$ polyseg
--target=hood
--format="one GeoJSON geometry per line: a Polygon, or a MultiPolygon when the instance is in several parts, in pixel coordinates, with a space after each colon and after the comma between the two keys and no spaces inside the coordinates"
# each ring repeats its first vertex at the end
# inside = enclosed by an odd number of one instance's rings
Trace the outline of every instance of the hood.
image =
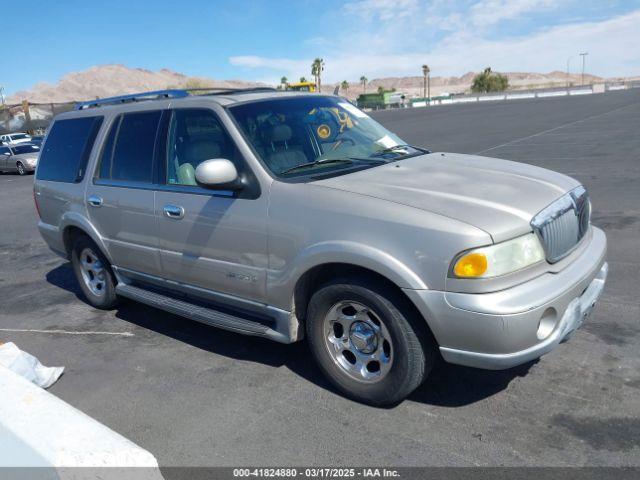
{"type": "Polygon", "coordinates": [[[489,233],[496,243],[531,231],[530,222],[533,216],[567,192],[579,185],[577,181],[564,175],[538,167],[510,161],[478,156],[447,153],[432,153],[345,175],[319,181],[314,184],[378,198],[424,210],[455,219],[477,227],[489,233]]]}

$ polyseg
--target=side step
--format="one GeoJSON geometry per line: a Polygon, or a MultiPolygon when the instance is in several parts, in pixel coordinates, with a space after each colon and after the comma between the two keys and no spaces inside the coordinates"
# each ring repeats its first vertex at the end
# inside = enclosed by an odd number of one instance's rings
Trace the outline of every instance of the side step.
{"type": "Polygon", "coordinates": [[[196,305],[187,301],[177,299],[139,287],[123,283],[119,283],[116,287],[116,293],[121,296],[142,303],[209,325],[244,334],[268,338],[280,342],[289,343],[289,339],[285,335],[262,324],[245,318],[218,311],[214,309],[196,305]]]}

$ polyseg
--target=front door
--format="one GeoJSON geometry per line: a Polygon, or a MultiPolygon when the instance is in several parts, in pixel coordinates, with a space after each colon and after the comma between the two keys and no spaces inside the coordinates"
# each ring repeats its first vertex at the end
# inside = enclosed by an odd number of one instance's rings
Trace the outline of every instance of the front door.
{"type": "Polygon", "coordinates": [[[0,171],[4,171],[9,170],[8,166],[10,158],[11,158],[11,152],[9,148],[5,146],[0,146],[0,171]]]}
{"type": "Polygon", "coordinates": [[[266,228],[267,212],[266,197],[249,188],[238,192],[209,190],[196,186],[195,169],[203,161],[215,158],[225,158],[233,161],[241,175],[251,175],[235,144],[214,112],[207,109],[174,109],[169,124],[167,149],[163,172],[164,188],[160,187],[156,194],[156,209],[163,276],[167,279],[219,293],[228,294],[250,300],[263,301],[265,297],[267,258],[266,228]]]}
{"type": "Polygon", "coordinates": [[[95,179],[88,186],[85,199],[91,220],[102,236],[115,266],[157,276],[161,274],[158,250],[158,239],[155,212],[155,186],[154,157],[161,127],[162,110],[127,113],[119,116],[113,122],[102,152],[95,179]]]}

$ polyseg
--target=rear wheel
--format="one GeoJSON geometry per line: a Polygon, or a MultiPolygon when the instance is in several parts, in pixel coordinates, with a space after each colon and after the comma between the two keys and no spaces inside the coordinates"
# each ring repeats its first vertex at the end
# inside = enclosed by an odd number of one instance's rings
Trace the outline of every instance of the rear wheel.
{"type": "Polygon", "coordinates": [[[84,236],[80,236],[74,243],[71,258],[74,271],[83,293],[91,305],[96,308],[103,309],[109,309],[114,307],[118,301],[115,291],[115,283],[113,274],[108,261],[100,251],[92,240],[84,236]]]}
{"type": "Polygon", "coordinates": [[[382,283],[357,277],[328,283],[313,295],[309,304],[307,319],[307,336],[313,354],[320,367],[330,381],[344,394],[358,401],[378,406],[394,404],[402,400],[421,384],[431,370],[436,357],[436,345],[423,322],[402,296],[382,283]]]}
{"type": "Polygon", "coordinates": [[[17,170],[18,174],[22,176],[26,174],[26,170],[22,162],[17,162],[17,170]]]}

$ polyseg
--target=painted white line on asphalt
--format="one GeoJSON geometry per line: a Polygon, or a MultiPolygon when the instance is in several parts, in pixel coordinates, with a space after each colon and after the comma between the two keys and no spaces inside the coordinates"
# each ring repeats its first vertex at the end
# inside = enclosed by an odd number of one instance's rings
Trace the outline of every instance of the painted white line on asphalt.
{"type": "Polygon", "coordinates": [[[515,139],[505,143],[498,145],[476,152],[476,155],[496,149],[514,144],[514,143],[533,138],[573,125],[586,121],[604,116],[639,104],[640,103],[632,103],[603,113],[594,115],[578,120],[570,122],[547,130],[541,131],[531,135],[515,139]]]}
{"type": "Polygon", "coordinates": [[[79,335],[105,335],[120,336],[131,337],[135,335],[130,332],[118,332],[84,331],[51,330],[33,329],[22,329],[0,328],[0,332],[27,333],[35,333],[56,334],[79,335]]]}

